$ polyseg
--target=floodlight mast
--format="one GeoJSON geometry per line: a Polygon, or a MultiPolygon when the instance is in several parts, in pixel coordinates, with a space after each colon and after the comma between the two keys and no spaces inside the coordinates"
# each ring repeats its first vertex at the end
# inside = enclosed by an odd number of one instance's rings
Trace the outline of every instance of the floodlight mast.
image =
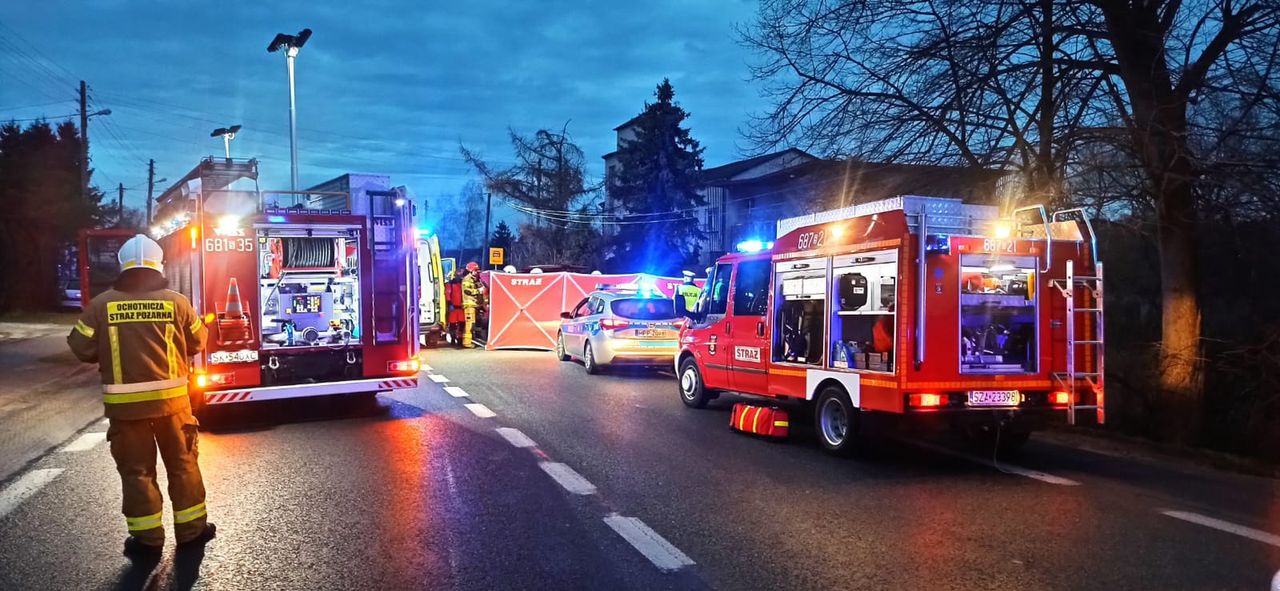
{"type": "Polygon", "coordinates": [[[229,144],[230,140],[234,139],[237,133],[241,129],[242,125],[234,125],[227,128],[218,128],[211,132],[211,137],[222,137],[224,140],[224,151],[226,160],[230,160],[229,144]]]}
{"type": "Polygon", "coordinates": [[[284,48],[289,85],[289,100],[291,180],[291,191],[298,191],[298,165],[296,141],[296,107],[295,84],[295,70],[294,61],[301,47],[305,44],[312,34],[311,29],[304,29],[296,35],[277,34],[268,47],[268,52],[273,53],[284,48]]]}

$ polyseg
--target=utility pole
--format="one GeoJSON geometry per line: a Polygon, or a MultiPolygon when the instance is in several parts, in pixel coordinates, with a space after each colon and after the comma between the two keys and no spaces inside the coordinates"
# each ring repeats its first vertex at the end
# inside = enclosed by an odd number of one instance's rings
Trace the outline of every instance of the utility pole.
{"type": "Polygon", "coordinates": [[[118,183],[118,195],[117,210],[118,214],[117,225],[118,227],[123,225],[124,217],[124,188],[122,183],[118,183]]]}
{"type": "Polygon", "coordinates": [[[80,141],[80,181],[82,197],[87,203],[89,194],[88,189],[88,138],[87,125],[88,121],[87,102],[87,85],[85,81],[81,80],[79,86],[80,141]]]}
{"type": "Polygon", "coordinates": [[[148,186],[146,204],[146,216],[145,225],[148,229],[151,224],[152,218],[153,196],[155,176],[155,160],[150,158],[148,166],[148,186]]]}
{"type": "Polygon", "coordinates": [[[481,255],[483,257],[489,257],[491,235],[490,228],[492,197],[491,192],[486,192],[486,199],[485,233],[484,238],[484,250],[481,255]]]}

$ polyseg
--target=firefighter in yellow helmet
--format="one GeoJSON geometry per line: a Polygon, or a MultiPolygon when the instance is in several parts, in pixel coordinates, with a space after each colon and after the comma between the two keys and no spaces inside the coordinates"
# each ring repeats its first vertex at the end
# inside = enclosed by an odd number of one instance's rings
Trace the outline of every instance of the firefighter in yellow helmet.
{"type": "Polygon", "coordinates": [[[673,302],[677,314],[683,316],[691,315],[694,310],[695,304],[702,291],[695,285],[693,272],[687,270],[682,272],[683,280],[681,284],[674,289],[673,302]]]}
{"type": "Polygon", "coordinates": [[[80,361],[99,364],[106,417],[110,420],[107,437],[123,486],[123,511],[129,536],[124,543],[124,554],[137,558],[158,557],[165,539],[162,521],[163,499],[156,478],[157,449],[165,465],[174,517],[174,535],[180,548],[203,544],[214,537],[217,528],[207,521],[204,486],[197,460],[198,425],[188,398],[189,358],[203,349],[208,331],[186,297],[168,289],[163,272],[163,250],[154,240],[140,234],[126,241],[118,254],[121,272],[111,289],[91,300],[67,338],[69,347],[80,361]]]}
{"type": "Polygon", "coordinates": [[[473,348],[473,332],[478,308],[484,304],[485,296],[485,288],[479,276],[480,270],[478,263],[472,261],[466,265],[466,274],[462,281],[463,306],[465,317],[465,323],[463,335],[463,348],[473,348]]]}

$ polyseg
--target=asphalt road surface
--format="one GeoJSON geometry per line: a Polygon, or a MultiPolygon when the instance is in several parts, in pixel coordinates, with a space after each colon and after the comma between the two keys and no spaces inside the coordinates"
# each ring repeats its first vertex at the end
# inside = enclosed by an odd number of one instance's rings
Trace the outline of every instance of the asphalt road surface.
{"type": "Polygon", "coordinates": [[[175,553],[171,547],[155,568],[134,566],[119,554],[123,526],[117,482],[98,422],[0,484],[0,589],[999,589],[1268,589],[1280,566],[1280,492],[1275,481],[1168,463],[1124,459],[1033,441],[1021,458],[993,466],[988,456],[946,444],[879,441],[870,457],[844,461],[821,453],[798,415],[792,440],[781,444],[735,433],[727,428],[730,396],[699,412],[682,407],[671,374],[630,371],[587,377],[579,364],[557,362],[550,353],[433,350],[419,390],[367,399],[285,401],[238,407],[207,418],[200,445],[212,517],[220,534],[202,553],[175,553]]]}

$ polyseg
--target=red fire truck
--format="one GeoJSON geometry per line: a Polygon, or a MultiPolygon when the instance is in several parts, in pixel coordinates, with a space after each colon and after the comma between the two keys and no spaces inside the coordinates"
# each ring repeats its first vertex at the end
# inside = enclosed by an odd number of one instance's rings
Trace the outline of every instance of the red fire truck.
{"type": "Polygon", "coordinates": [[[1091,225],[1080,209],[1049,213],[1041,206],[1020,209],[1004,219],[996,206],[963,204],[959,199],[905,196],[779,221],[777,244],[743,244],[756,251],[727,255],[718,260],[696,306],[692,325],[681,334],[681,351],[675,362],[681,399],[689,407],[700,408],[724,390],[767,398],[810,401],[819,442],[826,450],[844,455],[857,450],[860,426],[876,416],[907,419],[905,424],[944,423],[1012,449],[1025,443],[1031,431],[1058,414],[1074,424],[1078,410],[1095,410],[1098,423],[1103,421],[1103,377],[1102,270],[1091,225]]]}
{"type": "Polygon", "coordinates": [[[164,249],[166,273],[172,288],[188,296],[210,330],[207,351],[197,356],[191,389],[194,408],[271,399],[375,392],[417,387],[418,319],[416,261],[411,203],[400,189],[390,189],[387,177],[348,174],[304,192],[259,191],[257,161],[210,158],[206,159],[159,197],[154,233],[164,249]]]}

